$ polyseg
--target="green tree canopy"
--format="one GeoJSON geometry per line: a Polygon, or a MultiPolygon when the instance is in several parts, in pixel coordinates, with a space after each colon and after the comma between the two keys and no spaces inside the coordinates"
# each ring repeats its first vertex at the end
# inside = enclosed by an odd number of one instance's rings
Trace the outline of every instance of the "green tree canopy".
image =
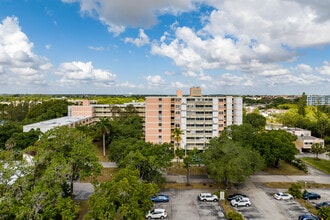
{"type": "Polygon", "coordinates": [[[112,180],[102,183],[95,188],[95,193],[89,198],[89,210],[86,218],[93,219],[143,219],[147,212],[152,208],[153,204],[150,197],[156,194],[160,189],[153,183],[149,183],[140,180],[138,170],[128,168],[122,169],[116,174],[112,180]]]}
{"type": "Polygon", "coordinates": [[[139,170],[140,177],[145,180],[158,182],[162,182],[161,173],[164,169],[171,165],[171,161],[173,158],[172,145],[168,143],[160,144],[155,144],[141,140],[131,139],[122,139],[113,141],[110,145],[110,157],[111,161],[115,161],[119,167],[123,168],[129,166],[139,170]]]}
{"type": "Polygon", "coordinates": [[[36,152],[35,161],[36,176],[41,177],[46,174],[46,168],[55,164],[61,165],[62,168],[59,170],[64,178],[63,181],[70,183],[70,194],[72,197],[73,187],[73,182],[76,176],[80,176],[82,178],[90,176],[97,177],[100,173],[102,166],[98,161],[98,157],[96,155],[91,138],[87,137],[84,133],[74,128],[70,128],[65,126],[61,126],[47,131],[36,144],[36,145],[26,150],[36,152]]]}
{"type": "Polygon", "coordinates": [[[287,132],[283,130],[271,130],[265,132],[259,133],[256,137],[253,147],[258,150],[261,155],[265,160],[266,164],[269,166],[274,166],[278,168],[280,160],[284,160],[290,163],[294,158],[298,151],[293,142],[296,140],[296,136],[287,132]]]}
{"type": "Polygon", "coordinates": [[[257,113],[252,113],[245,115],[243,119],[243,123],[250,124],[252,127],[257,129],[258,130],[264,130],[265,128],[266,122],[266,118],[263,116],[257,113]]]}
{"type": "Polygon", "coordinates": [[[234,142],[238,142],[245,146],[248,145],[248,146],[252,146],[258,131],[258,130],[248,123],[245,123],[241,125],[233,125],[228,127],[221,133],[220,140],[233,140],[234,142]]]}
{"type": "Polygon", "coordinates": [[[29,103],[25,101],[17,103],[13,102],[7,105],[2,105],[2,107],[0,109],[0,120],[19,122],[23,121],[23,120],[26,116],[29,110],[29,103]]]}
{"type": "Polygon", "coordinates": [[[65,165],[63,158],[55,158],[47,167],[38,168],[44,170],[43,174],[39,176],[40,172],[33,164],[29,164],[25,161],[14,161],[12,157],[7,157],[5,163],[1,162],[0,172],[4,174],[2,180],[5,180],[5,184],[1,184],[0,218],[5,219],[76,219],[78,214],[79,207],[75,205],[71,197],[63,197],[63,182],[65,182],[67,178],[65,175],[66,171],[69,171],[65,165]]]}
{"type": "Polygon", "coordinates": [[[68,115],[68,107],[70,104],[67,100],[55,99],[57,100],[52,100],[41,102],[43,103],[33,105],[30,110],[27,114],[25,119],[25,123],[30,123],[48,120],[55,118],[63,117],[68,115]]]}
{"type": "Polygon", "coordinates": [[[315,154],[316,158],[318,158],[319,154],[325,153],[326,152],[326,148],[324,146],[319,143],[313,143],[311,147],[311,152],[315,154]]]}
{"type": "Polygon", "coordinates": [[[210,142],[208,146],[203,155],[203,160],[208,169],[211,176],[218,182],[223,182],[228,185],[230,183],[239,183],[244,182],[244,180],[255,172],[261,169],[264,164],[263,159],[258,152],[249,147],[243,147],[240,143],[229,140],[222,140],[218,138],[213,138],[210,142]]]}
{"type": "Polygon", "coordinates": [[[7,140],[11,138],[14,134],[19,133],[21,133],[23,130],[22,126],[17,122],[8,121],[1,125],[0,126],[0,149],[4,149],[6,148],[6,144],[7,140]]]}

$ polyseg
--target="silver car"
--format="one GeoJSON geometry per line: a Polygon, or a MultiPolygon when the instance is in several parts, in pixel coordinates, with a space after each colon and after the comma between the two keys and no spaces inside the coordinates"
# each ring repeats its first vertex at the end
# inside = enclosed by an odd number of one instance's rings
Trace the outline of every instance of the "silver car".
{"type": "Polygon", "coordinates": [[[165,209],[152,209],[154,210],[150,210],[146,216],[144,217],[149,220],[152,219],[163,219],[167,217],[167,213],[165,209]]]}

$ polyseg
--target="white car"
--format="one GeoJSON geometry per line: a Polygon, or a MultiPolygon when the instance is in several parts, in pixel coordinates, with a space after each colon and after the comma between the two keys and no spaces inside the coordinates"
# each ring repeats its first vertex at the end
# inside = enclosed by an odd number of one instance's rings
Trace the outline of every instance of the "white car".
{"type": "Polygon", "coordinates": [[[239,198],[231,200],[231,205],[235,207],[242,206],[251,206],[251,202],[250,202],[249,198],[245,197],[240,197],[242,198],[239,198]]]}
{"type": "Polygon", "coordinates": [[[293,198],[294,197],[290,194],[282,192],[279,192],[274,194],[274,198],[278,200],[292,200],[293,198]]]}
{"type": "Polygon", "coordinates": [[[149,211],[147,215],[144,217],[149,220],[152,219],[163,219],[167,217],[167,213],[165,209],[154,209],[150,211],[149,211]]]}
{"type": "Polygon", "coordinates": [[[198,199],[201,201],[205,201],[204,202],[208,201],[211,202],[215,202],[219,200],[218,196],[210,193],[201,193],[198,195],[198,199]]]}

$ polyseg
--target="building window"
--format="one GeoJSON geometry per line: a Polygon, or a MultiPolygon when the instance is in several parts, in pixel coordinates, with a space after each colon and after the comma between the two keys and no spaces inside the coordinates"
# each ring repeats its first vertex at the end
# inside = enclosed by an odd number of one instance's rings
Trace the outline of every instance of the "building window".
{"type": "Polygon", "coordinates": [[[162,98],[159,98],[158,101],[162,101],[162,98]]]}
{"type": "Polygon", "coordinates": [[[162,123],[157,124],[159,125],[160,128],[162,125],[162,123]]]}
{"type": "Polygon", "coordinates": [[[159,129],[158,132],[161,133],[162,131],[162,129],[159,129]]]}
{"type": "Polygon", "coordinates": [[[180,111],[176,111],[175,114],[180,114],[180,111]]]}
{"type": "Polygon", "coordinates": [[[175,124],[176,128],[180,128],[180,124],[175,124]]]}

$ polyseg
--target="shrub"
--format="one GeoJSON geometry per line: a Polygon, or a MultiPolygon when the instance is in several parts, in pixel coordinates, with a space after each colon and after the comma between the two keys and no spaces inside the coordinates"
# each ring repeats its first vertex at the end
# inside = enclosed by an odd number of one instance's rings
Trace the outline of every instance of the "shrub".
{"type": "Polygon", "coordinates": [[[325,220],[330,220],[330,208],[328,207],[323,207],[319,209],[317,213],[318,216],[325,220]]]}
{"type": "Polygon", "coordinates": [[[228,213],[227,216],[228,220],[244,220],[244,218],[240,213],[233,211],[232,211],[228,213]]]}
{"type": "Polygon", "coordinates": [[[296,167],[300,170],[304,171],[306,174],[308,171],[308,169],[306,164],[300,159],[295,159],[291,161],[290,164],[296,167]]]}
{"type": "Polygon", "coordinates": [[[302,198],[302,194],[301,190],[302,188],[300,184],[298,183],[292,183],[288,190],[288,194],[289,192],[292,196],[293,195],[294,198],[302,198]]]}

